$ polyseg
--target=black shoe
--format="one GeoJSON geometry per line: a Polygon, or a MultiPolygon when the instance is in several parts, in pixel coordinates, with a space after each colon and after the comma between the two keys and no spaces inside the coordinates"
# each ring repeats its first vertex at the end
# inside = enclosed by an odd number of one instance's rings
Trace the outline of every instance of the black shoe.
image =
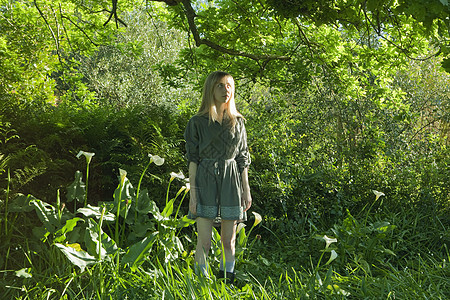
{"type": "Polygon", "coordinates": [[[220,270],[218,276],[218,278],[224,278],[226,283],[231,284],[233,284],[235,280],[235,273],[233,272],[225,272],[224,270],[220,270]]]}

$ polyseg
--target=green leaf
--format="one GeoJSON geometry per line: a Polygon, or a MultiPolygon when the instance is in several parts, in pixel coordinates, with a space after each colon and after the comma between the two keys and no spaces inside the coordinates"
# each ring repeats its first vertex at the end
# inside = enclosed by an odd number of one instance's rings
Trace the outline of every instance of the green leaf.
{"type": "MultiPolygon", "coordinates": [[[[80,208],[76,211],[87,217],[95,217],[96,219],[100,219],[102,214],[102,208],[100,207],[95,207],[88,204],[87,207],[84,208],[80,208]]],[[[106,212],[103,217],[103,220],[106,221],[114,221],[115,219],[115,215],[110,212],[106,212]]]]}
{"type": "Polygon", "coordinates": [[[331,284],[333,273],[333,271],[332,266],[330,266],[325,277],[323,284],[323,286],[327,287],[331,284]]]}
{"type": "Polygon", "coordinates": [[[380,233],[385,233],[389,231],[391,231],[397,227],[395,225],[391,225],[389,222],[385,221],[381,222],[377,222],[373,224],[373,228],[380,233]]]}
{"type": "Polygon", "coordinates": [[[47,203],[37,199],[31,201],[29,202],[35,206],[35,210],[39,218],[43,223],[46,229],[51,233],[55,233],[57,229],[61,226],[61,224],[58,218],[58,213],[55,208],[51,205],[47,203]]]}
{"type": "Polygon", "coordinates": [[[117,249],[118,249],[115,241],[110,238],[106,233],[102,231],[101,239],[99,239],[99,231],[98,224],[91,218],[87,220],[88,225],[85,231],[84,241],[86,245],[88,253],[97,257],[98,257],[99,253],[99,242],[101,242],[100,249],[100,258],[102,259],[109,255],[116,253],[117,249]]]}
{"type": "Polygon", "coordinates": [[[64,242],[66,239],[66,235],[67,233],[72,231],[77,224],[78,221],[85,221],[82,219],[77,217],[72,219],[67,220],[65,225],[55,233],[56,239],[55,237],[54,242],[59,243],[64,242]]]}
{"type": "Polygon", "coordinates": [[[71,201],[76,200],[78,202],[83,202],[85,198],[86,188],[85,184],[82,180],[82,174],[80,171],[76,171],[75,175],[75,179],[67,188],[67,201],[69,202],[73,202],[71,201]]]}
{"type": "Polygon", "coordinates": [[[131,271],[136,271],[138,266],[141,264],[145,256],[150,250],[158,235],[158,232],[154,232],[149,236],[131,246],[123,257],[121,261],[124,264],[130,264],[131,271]]]}
{"type": "Polygon", "coordinates": [[[145,236],[149,230],[153,231],[155,226],[153,222],[149,220],[145,221],[137,222],[133,227],[132,231],[135,235],[137,237],[141,238],[145,236]]]}
{"type": "Polygon", "coordinates": [[[44,226],[41,226],[37,227],[33,227],[32,231],[34,236],[38,238],[39,240],[44,241],[47,239],[50,233],[44,226]]]}
{"type": "Polygon", "coordinates": [[[68,259],[71,263],[78,267],[82,270],[83,272],[86,267],[97,263],[97,261],[94,256],[91,256],[90,254],[83,250],[78,250],[70,246],[71,245],[66,246],[62,244],[56,243],[55,245],[68,259]]]}
{"type": "Polygon", "coordinates": [[[179,219],[178,218],[177,227],[177,228],[181,228],[190,226],[191,225],[195,224],[195,220],[188,218],[187,215],[186,215],[179,219]]]}
{"type": "Polygon", "coordinates": [[[395,256],[397,255],[393,252],[393,251],[389,249],[383,248],[383,251],[382,252],[395,256]]]}
{"type": "Polygon", "coordinates": [[[450,73],[450,57],[443,59],[442,62],[442,66],[446,71],[450,73]]]}
{"type": "Polygon", "coordinates": [[[137,211],[142,214],[146,214],[154,211],[156,205],[154,201],[150,200],[147,189],[145,189],[141,191],[140,190],[138,202],[137,211]]]}
{"type": "Polygon", "coordinates": [[[162,246],[163,246],[165,254],[164,259],[165,257],[165,263],[167,263],[174,260],[178,258],[179,254],[183,251],[183,247],[179,238],[175,236],[173,232],[168,237],[167,235],[160,240],[162,246]]]}
{"type": "Polygon", "coordinates": [[[131,202],[134,201],[135,197],[135,192],[133,187],[128,178],[124,177],[123,182],[123,184],[118,186],[115,191],[113,196],[114,198],[114,207],[112,211],[116,212],[120,200],[120,215],[124,218],[128,217],[128,212],[131,206],[131,202]]]}
{"type": "Polygon", "coordinates": [[[247,246],[245,245],[247,238],[245,228],[242,228],[239,232],[238,240],[238,244],[242,247],[243,247],[247,246]]]}
{"type": "Polygon", "coordinates": [[[174,203],[175,199],[171,199],[167,204],[164,209],[162,213],[161,213],[163,217],[168,218],[173,212],[174,203]]]}
{"type": "Polygon", "coordinates": [[[30,202],[38,199],[31,195],[26,196],[22,194],[19,194],[19,195],[10,201],[8,207],[8,212],[29,212],[34,210],[34,208],[31,204],[30,202]]]}

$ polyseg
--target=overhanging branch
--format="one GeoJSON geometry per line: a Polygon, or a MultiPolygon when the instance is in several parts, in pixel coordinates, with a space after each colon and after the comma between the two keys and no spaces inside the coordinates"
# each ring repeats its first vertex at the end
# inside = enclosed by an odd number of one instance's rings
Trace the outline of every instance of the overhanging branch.
{"type": "Polygon", "coordinates": [[[182,2],[185,9],[185,14],[187,18],[190,30],[192,34],[197,47],[201,45],[205,45],[213,49],[230,55],[237,56],[246,57],[256,61],[266,61],[277,60],[288,61],[291,59],[289,56],[269,55],[260,55],[248,53],[241,51],[224,47],[217,44],[207,39],[201,38],[197,27],[195,23],[195,19],[196,15],[194,9],[192,8],[190,0],[183,0],[182,2]]]}

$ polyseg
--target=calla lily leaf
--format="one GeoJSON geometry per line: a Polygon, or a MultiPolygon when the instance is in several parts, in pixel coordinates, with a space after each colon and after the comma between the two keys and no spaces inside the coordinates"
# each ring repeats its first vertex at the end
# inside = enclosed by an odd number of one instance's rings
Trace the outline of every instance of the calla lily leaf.
{"type": "Polygon", "coordinates": [[[68,259],[71,263],[78,267],[83,271],[88,266],[97,263],[97,261],[95,257],[88,254],[86,251],[82,250],[81,251],[75,248],[70,245],[65,245],[56,243],[55,245],[56,245],[68,259]]]}
{"type": "MultiPolygon", "coordinates": [[[[87,207],[78,209],[77,212],[82,214],[87,217],[95,217],[96,219],[100,219],[102,214],[102,212],[101,214],[102,208],[100,207],[95,207],[88,204],[87,207]]],[[[105,213],[103,216],[103,220],[106,221],[114,221],[115,217],[111,212],[105,212],[105,213]]]]}

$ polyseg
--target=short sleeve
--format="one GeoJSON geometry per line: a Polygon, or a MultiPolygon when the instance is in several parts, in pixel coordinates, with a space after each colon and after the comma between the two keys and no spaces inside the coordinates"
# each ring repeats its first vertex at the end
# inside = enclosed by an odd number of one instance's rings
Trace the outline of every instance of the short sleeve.
{"type": "Polygon", "coordinates": [[[247,135],[243,119],[239,120],[240,133],[239,131],[240,137],[238,152],[236,158],[235,157],[238,167],[239,171],[241,174],[243,170],[251,164],[251,160],[247,142],[247,135]]]}
{"type": "Polygon", "coordinates": [[[188,162],[193,162],[197,164],[199,164],[199,135],[197,123],[195,120],[195,118],[191,118],[188,122],[187,126],[185,130],[184,136],[186,143],[186,155],[188,162]]]}

